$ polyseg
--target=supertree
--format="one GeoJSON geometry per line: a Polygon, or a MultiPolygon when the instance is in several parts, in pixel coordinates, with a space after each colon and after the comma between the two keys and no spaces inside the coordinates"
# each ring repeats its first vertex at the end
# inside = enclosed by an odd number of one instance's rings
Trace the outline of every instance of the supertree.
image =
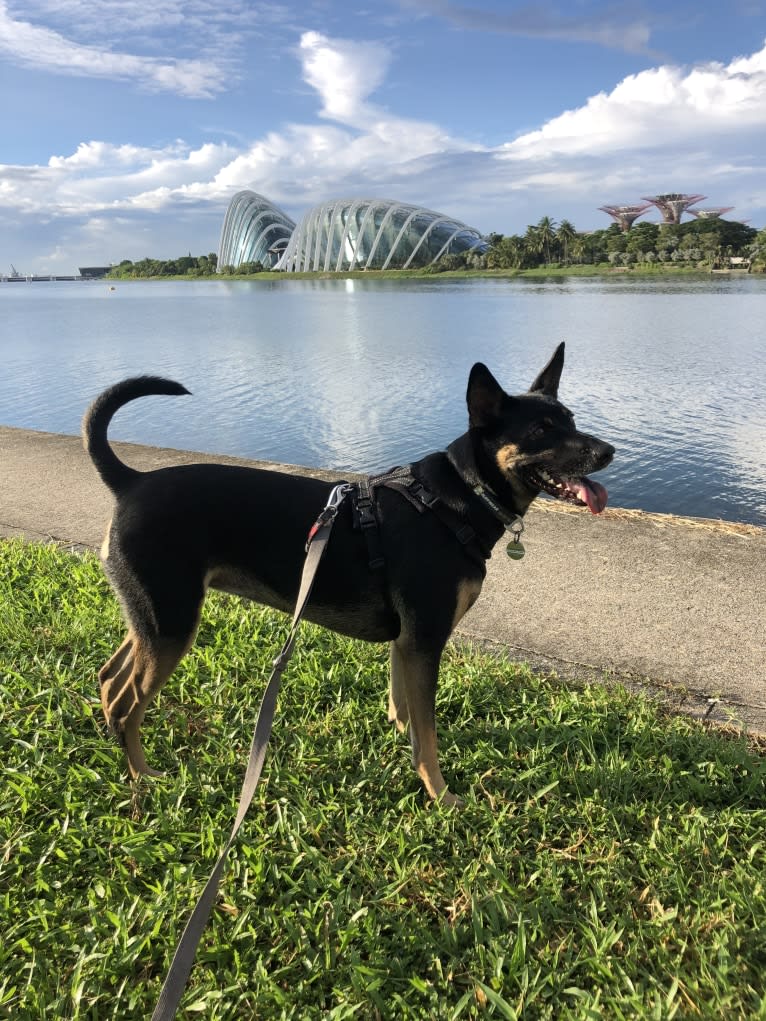
{"type": "Polygon", "coordinates": [[[623,233],[630,229],[634,221],[646,211],[652,203],[648,201],[641,204],[617,205],[607,205],[599,207],[599,211],[603,211],[613,218],[619,225],[623,233]]]}
{"type": "Polygon", "coordinates": [[[704,220],[711,219],[718,219],[725,213],[730,211],[735,207],[720,207],[716,208],[687,209],[687,212],[696,218],[704,220]]]}
{"type": "Polygon", "coordinates": [[[660,210],[665,224],[679,224],[683,213],[687,211],[689,206],[705,198],[705,195],[689,195],[677,193],[668,193],[650,197],[643,197],[644,201],[654,205],[660,210]]]}

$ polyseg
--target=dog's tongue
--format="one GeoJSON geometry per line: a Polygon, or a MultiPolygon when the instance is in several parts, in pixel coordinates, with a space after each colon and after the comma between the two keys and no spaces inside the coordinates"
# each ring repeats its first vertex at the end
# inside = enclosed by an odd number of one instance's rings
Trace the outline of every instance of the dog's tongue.
{"type": "Polygon", "coordinates": [[[567,484],[580,500],[587,505],[592,514],[600,514],[606,506],[608,498],[607,490],[600,484],[584,476],[576,479],[568,479],[567,484]]]}

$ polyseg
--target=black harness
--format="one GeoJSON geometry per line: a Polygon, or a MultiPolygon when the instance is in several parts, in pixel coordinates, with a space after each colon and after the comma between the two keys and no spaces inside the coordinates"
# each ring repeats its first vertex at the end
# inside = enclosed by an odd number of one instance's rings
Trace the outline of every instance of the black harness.
{"type": "Polygon", "coordinates": [[[428,511],[434,514],[458,541],[467,556],[479,566],[484,574],[486,570],[485,562],[491,556],[491,550],[466,520],[445,504],[443,500],[429,490],[414,476],[411,465],[393,468],[381,474],[367,476],[353,484],[351,496],[354,525],[361,530],[367,545],[369,566],[372,571],[381,570],[385,564],[376,509],[376,490],[382,487],[393,490],[401,495],[420,513],[428,511]]]}

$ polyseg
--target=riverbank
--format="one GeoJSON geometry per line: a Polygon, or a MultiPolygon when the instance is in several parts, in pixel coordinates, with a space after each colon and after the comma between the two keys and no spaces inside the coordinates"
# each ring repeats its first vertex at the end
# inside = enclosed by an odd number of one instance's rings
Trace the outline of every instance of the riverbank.
{"type": "MultiPolygon", "coordinates": [[[[285,273],[266,270],[252,274],[220,273],[205,275],[176,275],[141,277],[125,277],[109,275],[103,278],[111,283],[158,280],[162,281],[177,280],[193,281],[206,280],[222,281],[243,280],[256,282],[267,281],[326,279],[423,280],[466,279],[535,279],[577,277],[611,278],[616,277],[632,278],[647,277],[653,279],[661,277],[676,277],[710,279],[714,277],[709,269],[672,264],[645,264],[627,267],[616,267],[604,263],[596,265],[553,265],[528,269],[483,269],[434,271],[427,269],[318,271],[285,273]]],[[[734,276],[749,275],[740,271],[733,271],[734,276]]]]}
{"type": "MultiPolygon", "coordinates": [[[[527,554],[520,563],[507,560],[500,545],[491,560],[482,597],[460,626],[461,637],[566,677],[585,679],[611,678],[659,693],[672,708],[726,722],[735,721],[755,732],[766,733],[766,695],[763,688],[762,608],[766,603],[766,530],[753,526],[609,509],[598,517],[541,499],[529,510],[524,538],[527,554]]],[[[5,476],[0,508],[0,536],[20,536],[38,542],[51,541],[93,550],[100,545],[111,510],[111,496],[100,482],[77,437],[0,427],[0,458],[5,476]]],[[[213,455],[115,443],[121,457],[143,471],[169,464],[211,461],[295,470],[286,466],[213,455]]],[[[331,475],[317,470],[307,473],[325,478],[331,475]]]]}

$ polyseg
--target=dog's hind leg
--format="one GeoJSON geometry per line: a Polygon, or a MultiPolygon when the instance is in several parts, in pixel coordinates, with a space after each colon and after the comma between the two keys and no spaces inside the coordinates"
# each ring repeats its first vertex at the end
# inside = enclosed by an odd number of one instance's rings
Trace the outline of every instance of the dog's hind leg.
{"type": "Polygon", "coordinates": [[[461,804],[461,800],[449,792],[439,765],[435,719],[435,698],[442,647],[423,649],[411,639],[403,635],[391,644],[391,691],[397,694],[403,691],[406,697],[407,714],[409,718],[413,765],[422,780],[429,796],[447,805],[461,804]]]}
{"type": "Polygon", "coordinates": [[[148,766],[141,744],[139,731],[149,702],[161,689],[193,642],[204,597],[204,588],[187,577],[177,580],[175,592],[151,591],[143,585],[139,597],[127,598],[126,592],[137,593],[137,586],[125,583],[132,576],[124,572],[119,579],[124,583],[118,588],[130,625],[128,634],[121,646],[99,672],[102,706],[107,725],[125,751],[131,776],[135,779],[139,774],[162,775],[148,766]]]}
{"type": "Polygon", "coordinates": [[[165,683],[191,643],[172,639],[144,639],[131,630],[121,646],[99,673],[102,707],[108,727],[114,733],[126,754],[130,774],[134,778],[141,774],[159,776],[163,774],[148,766],[141,744],[139,732],[148,704],[165,683]]]}

